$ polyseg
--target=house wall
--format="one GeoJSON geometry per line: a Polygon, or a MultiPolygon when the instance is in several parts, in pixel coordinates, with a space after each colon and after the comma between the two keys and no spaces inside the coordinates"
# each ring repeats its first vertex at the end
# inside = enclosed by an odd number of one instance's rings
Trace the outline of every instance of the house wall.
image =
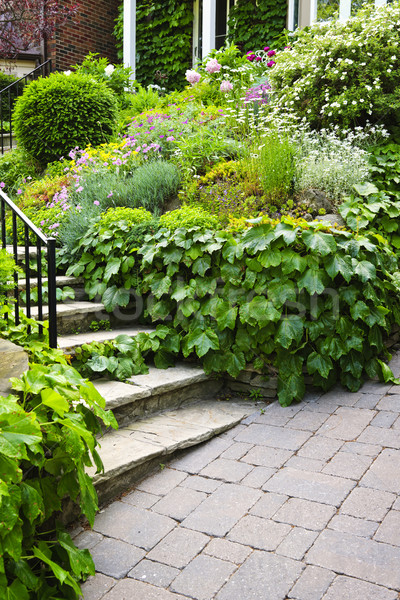
{"type": "Polygon", "coordinates": [[[47,54],[53,61],[53,70],[66,70],[72,65],[80,63],[89,52],[97,52],[106,57],[112,62],[117,62],[117,53],[115,45],[115,39],[112,33],[114,26],[114,21],[118,14],[118,7],[121,0],[80,0],[78,14],[57,30],[53,40],[49,41],[47,45],[47,54]]]}

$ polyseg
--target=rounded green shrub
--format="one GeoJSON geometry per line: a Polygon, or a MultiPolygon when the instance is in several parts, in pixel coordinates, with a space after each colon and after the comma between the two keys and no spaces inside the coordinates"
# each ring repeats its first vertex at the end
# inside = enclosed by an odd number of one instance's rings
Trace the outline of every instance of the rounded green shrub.
{"type": "Polygon", "coordinates": [[[16,103],[13,118],[18,143],[43,164],[56,160],[76,147],[85,147],[90,144],[94,146],[109,140],[116,130],[117,101],[113,92],[103,83],[95,80],[90,75],[54,73],[47,78],[40,78],[28,85],[16,103]]]}
{"type": "Polygon", "coordinates": [[[154,218],[151,213],[143,208],[130,209],[132,208],[115,207],[117,208],[109,208],[106,212],[101,215],[100,221],[101,227],[107,228],[120,221],[124,222],[131,226],[150,221],[154,218]]]}
{"type": "Polygon", "coordinates": [[[337,125],[343,127],[363,126],[366,122],[379,123],[389,126],[400,124],[400,6],[398,1],[378,9],[370,6],[358,12],[356,16],[343,23],[335,21],[324,24],[319,23],[296,34],[297,40],[288,48],[276,55],[276,65],[269,73],[274,93],[274,102],[277,112],[285,111],[294,112],[297,117],[306,119],[316,129],[337,125]]]}
{"type": "Polygon", "coordinates": [[[171,230],[175,230],[182,227],[183,228],[189,229],[193,227],[200,227],[210,229],[218,229],[219,223],[217,216],[211,214],[204,209],[198,206],[184,206],[180,208],[166,213],[161,216],[159,222],[160,226],[171,230]]]}

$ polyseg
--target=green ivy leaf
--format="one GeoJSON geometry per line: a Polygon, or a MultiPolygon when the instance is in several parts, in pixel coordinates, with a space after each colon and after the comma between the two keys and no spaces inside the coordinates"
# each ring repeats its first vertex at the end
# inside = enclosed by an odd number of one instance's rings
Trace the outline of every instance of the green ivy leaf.
{"type": "Polygon", "coordinates": [[[279,281],[272,281],[268,288],[268,297],[272,302],[276,308],[280,308],[288,301],[296,301],[296,291],[294,282],[290,281],[283,282],[278,280],[279,281]]]}
{"type": "Polygon", "coordinates": [[[359,262],[354,259],[353,261],[353,265],[355,269],[355,273],[358,275],[362,282],[365,282],[369,280],[374,280],[376,276],[376,269],[374,265],[370,262],[365,260],[359,262]]]}
{"type": "Polygon", "coordinates": [[[324,273],[321,270],[309,268],[300,277],[298,281],[299,288],[300,290],[304,288],[307,290],[310,295],[317,294],[322,294],[325,289],[324,273]]]}
{"type": "Polygon", "coordinates": [[[192,270],[194,274],[198,274],[199,276],[203,277],[208,269],[210,268],[211,264],[211,258],[208,254],[204,256],[200,257],[195,260],[192,266],[192,270]]]}
{"type": "Polygon", "coordinates": [[[232,307],[230,303],[221,299],[220,298],[215,312],[215,316],[217,321],[218,327],[221,330],[228,328],[232,330],[235,328],[238,311],[238,307],[232,307]]]}
{"type": "Polygon", "coordinates": [[[307,368],[309,373],[312,374],[317,371],[324,379],[328,378],[330,372],[333,368],[333,364],[331,358],[328,356],[320,354],[316,352],[312,352],[308,357],[307,362],[307,368]]]}
{"type": "Polygon", "coordinates": [[[107,312],[113,312],[117,306],[124,307],[128,305],[130,298],[130,291],[123,288],[119,288],[115,285],[113,285],[104,292],[102,299],[102,301],[107,312]]]}
{"type": "Polygon", "coordinates": [[[249,303],[243,304],[240,308],[240,321],[243,323],[247,322],[253,325],[258,325],[259,327],[263,327],[271,321],[275,322],[279,320],[282,314],[276,310],[272,303],[263,296],[256,296],[249,303]]]}
{"type": "Polygon", "coordinates": [[[326,256],[335,252],[337,247],[335,240],[333,235],[316,231],[306,230],[302,232],[302,238],[307,248],[314,251],[318,253],[322,256],[326,256]]]}
{"type": "Polygon", "coordinates": [[[348,283],[353,275],[353,270],[350,258],[346,256],[342,256],[338,254],[331,255],[333,256],[328,256],[325,262],[325,269],[329,276],[333,279],[340,273],[348,283]]]}
{"type": "Polygon", "coordinates": [[[121,259],[114,257],[109,260],[106,265],[103,278],[106,283],[110,280],[111,276],[118,273],[120,269],[121,265],[121,259]]]}
{"type": "Polygon", "coordinates": [[[218,337],[216,333],[210,329],[203,331],[198,328],[188,334],[187,339],[187,345],[189,349],[194,348],[197,354],[200,358],[206,354],[210,349],[215,350],[219,349],[219,342],[218,337]]]}
{"type": "Polygon", "coordinates": [[[298,344],[302,338],[304,326],[303,322],[300,317],[293,317],[288,318],[284,318],[280,323],[275,339],[276,343],[280,344],[284,348],[289,348],[293,340],[298,344]]]}

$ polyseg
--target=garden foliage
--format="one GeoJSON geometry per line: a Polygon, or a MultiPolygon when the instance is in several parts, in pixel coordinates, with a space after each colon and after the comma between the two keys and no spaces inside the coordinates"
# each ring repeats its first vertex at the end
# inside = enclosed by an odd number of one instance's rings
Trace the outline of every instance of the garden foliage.
{"type": "Polygon", "coordinates": [[[103,468],[97,449],[95,434],[100,432],[99,417],[105,425],[116,427],[116,423],[111,413],[104,411],[104,401],[92,385],[71,367],[63,365],[46,366],[32,363],[30,369],[21,378],[12,380],[16,395],[1,399],[0,416],[0,462],[1,466],[0,485],[0,597],[21,600],[33,598],[59,598],[75,600],[81,595],[79,581],[94,573],[94,565],[88,550],[79,550],[60,523],[61,511],[72,508],[71,502],[79,514],[83,514],[92,525],[97,508],[97,495],[85,468],[94,464],[99,472],[103,468]]]}
{"type": "Polygon", "coordinates": [[[230,41],[234,42],[244,52],[257,48],[261,48],[267,44],[272,45],[273,40],[279,36],[286,27],[287,7],[285,3],[277,2],[274,0],[237,0],[230,9],[228,26],[229,32],[228,36],[230,41]]]}
{"type": "Polygon", "coordinates": [[[358,12],[356,16],[345,22],[334,21],[326,24],[318,24],[297,32],[294,44],[276,55],[276,66],[270,73],[271,84],[275,93],[277,111],[289,111],[306,120],[315,128],[337,125],[343,127],[363,126],[367,122],[380,122],[397,131],[400,121],[400,71],[398,65],[400,58],[399,50],[400,34],[400,5],[396,2],[377,9],[372,5],[358,12]]]}
{"type": "Polygon", "coordinates": [[[105,84],[94,80],[90,75],[54,73],[47,78],[41,78],[28,84],[16,103],[13,116],[15,131],[18,142],[27,152],[44,165],[65,155],[74,147],[85,147],[89,144],[97,145],[110,139],[116,130],[117,102],[115,95],[105,84]]]}

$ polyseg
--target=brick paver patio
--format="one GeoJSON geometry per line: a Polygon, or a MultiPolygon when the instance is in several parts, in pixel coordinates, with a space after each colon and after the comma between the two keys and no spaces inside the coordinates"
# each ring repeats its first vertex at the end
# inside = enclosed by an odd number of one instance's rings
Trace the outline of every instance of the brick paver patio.
{"type": "Polygon", "coordinates": [[[98,513],[93,532],[82,531],[75,537],[79,546],[90,548],[98,573],[83,585],[84,600],[286,600],[396,600],[400,595],[400,387],[369,382],[357,393],[352,394],[338,388],[324,395],[308,394],[303,402],[285,409],[274,403],[262,414],[258,411],[232,430],[181,455],[156,474],[140,482],[134,490],[98,513]]]}

